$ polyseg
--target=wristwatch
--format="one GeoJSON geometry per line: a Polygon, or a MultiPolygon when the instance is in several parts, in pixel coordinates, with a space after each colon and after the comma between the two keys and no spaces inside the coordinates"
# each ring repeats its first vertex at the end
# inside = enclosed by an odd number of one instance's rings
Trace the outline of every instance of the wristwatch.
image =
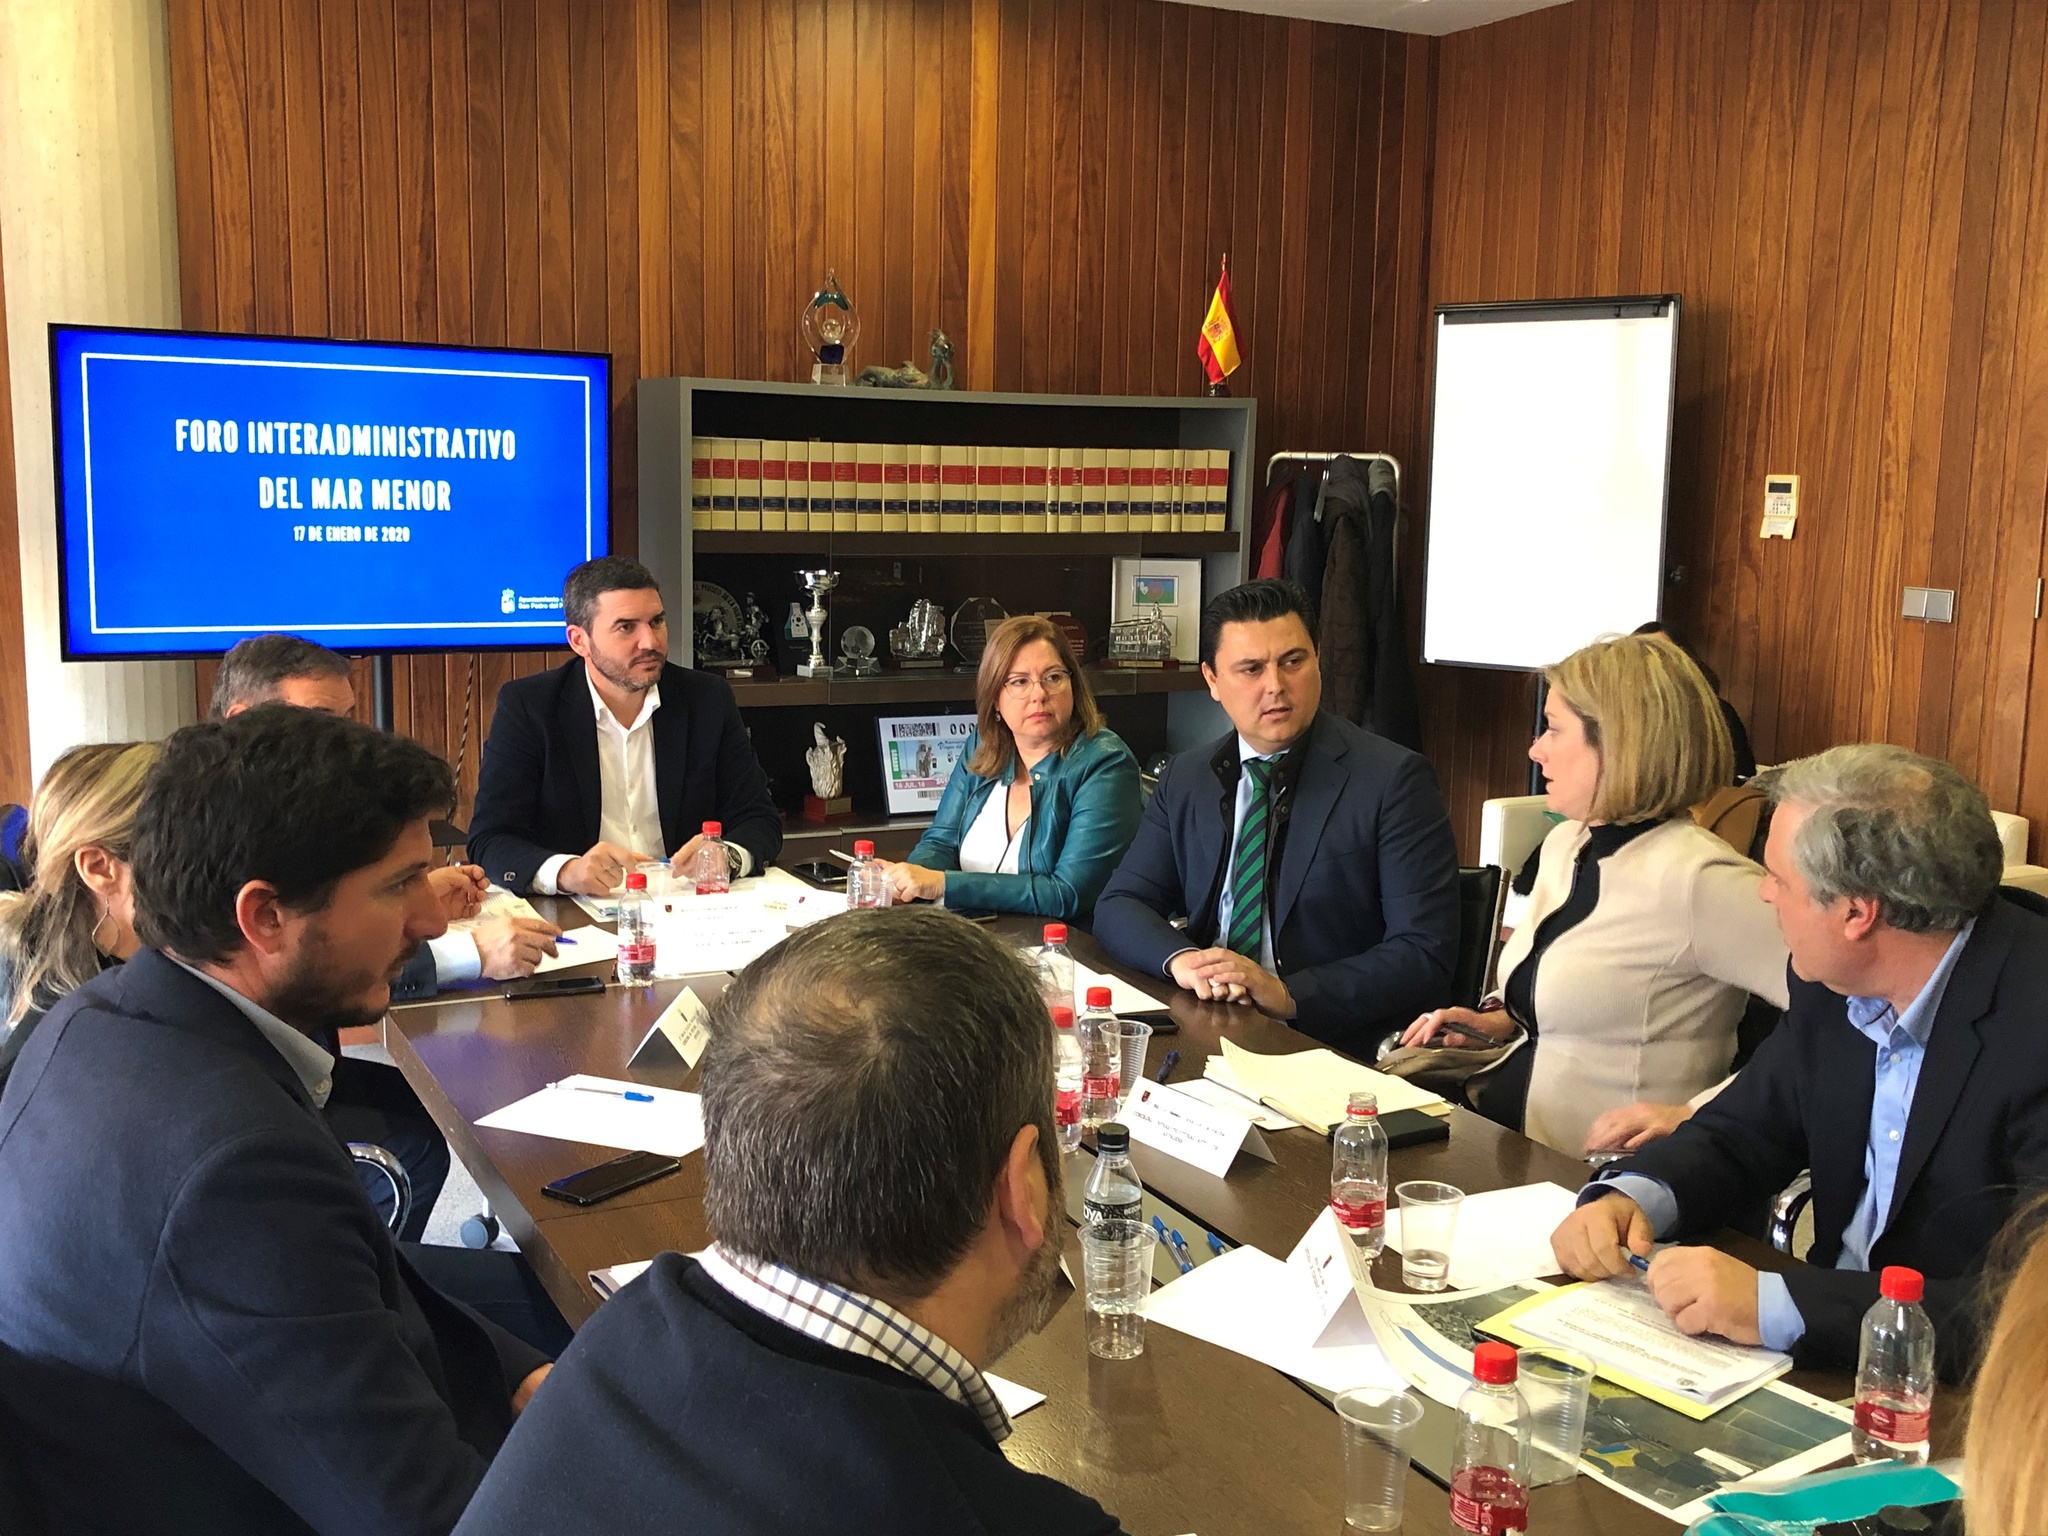
{"type": "Polygon", "coordinates": [[[725,847],[729,878],[738,878],[744,866],[745,859],[741,850],[736,844],[728,843],[725,847]]]}

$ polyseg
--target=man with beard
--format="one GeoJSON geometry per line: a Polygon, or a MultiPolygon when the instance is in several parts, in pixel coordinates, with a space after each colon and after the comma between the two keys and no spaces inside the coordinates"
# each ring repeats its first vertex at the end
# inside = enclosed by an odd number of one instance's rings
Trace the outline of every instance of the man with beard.
{"type": "Polygon", "coordinates": [[[481,764],[468,844],[469,855],[499,884],[522,893],[603,895],[617,889],[637,861],[693,857],[708,822],[720,823],[735,878],[765,868],[781,849],[781,822],[728,684],[716,675],[669,664],[667,615],[654,575],[636,561],[614,556],[588,561],[572,570],[563,588],[567,641],[576,658],[554,671],[512,681],[501,687],[481,764]]]}
{"type": "MultiPolygon", "coordinates": [[[[0,1407],[47,1530],[98,1533],[448,1532],[549,1365],[544,1351],[450,1299],[426,1279],[413,1255],[446,1257],[466,1272],[517,1256],[397,1245],[367,1199],[344,1146],[322,1119],[336,1064],[315,1037],[382,1017],[394,976],[446,920],[425,876],[434,859],[428,818],[447,812],[455,788],[447,766],[415,742],[310,710],[274,704],[173,735],[147,780],[133,838],[135,928],[147,948],[64,997],[29,1041],[0,1100],[0,1407]]],[[[539,1298],[523,1315],[531,1335],[567,1333],[539,1298]]]]}
{"type": "Polygon", "coordinates": [[[1011,1427],[981,1370],[1040,1321],[1056,1282],[1066,1218],[1054,1132],[1052,1040],[1039,990],[1016,954],[955,914],[923,909],[849,912],[804,929],[746,969],[715,1004],[703,1066],[705,1213],[715,1241],[696,1256],[666,1253],[591,1319],[494,1465],[458,1529],[459,1536],[609,1536],[622,1531],[717,1531],[723,1536],[779,1536],[792,1531],[1114,1536],[1118,1521],[1078,1491],[1013,1465],[998,1448],[1011,1427]]]}

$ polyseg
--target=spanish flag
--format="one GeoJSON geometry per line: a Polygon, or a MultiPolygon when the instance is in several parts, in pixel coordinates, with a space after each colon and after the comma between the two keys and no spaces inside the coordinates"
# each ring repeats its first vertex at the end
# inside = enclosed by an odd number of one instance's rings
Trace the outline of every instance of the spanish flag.
{"type": "Polygon", "coordinates": [[[1203,323],[1196,350],[1212,385],[1219,385],[1241,365],[1231,307],[1230,283],[1226,255],[1223,260],[1219,280],[1203,323]]]}

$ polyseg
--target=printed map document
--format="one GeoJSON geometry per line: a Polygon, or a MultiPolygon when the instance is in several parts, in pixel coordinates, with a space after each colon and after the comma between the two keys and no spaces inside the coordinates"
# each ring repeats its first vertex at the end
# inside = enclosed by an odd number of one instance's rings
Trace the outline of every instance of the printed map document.
{"type": "Polygon", "coordinates": [[[506,1106],[476,1122],[480,1128],[507,1130],[572,1142],[631,1151],[645,1151],[680,1158],[702,1149],[704,1138],[700,1095],[579,1073],[506,1106]],[[647,1097],[627,1099],[626,1092],[647,1097]]]}
{"type": "Polygon", "coordinates": [[[1482,1330],[1519,1344],[1553,1344],[1576,1350],[1592,1358],[1600,1375],[1695,1418],[1701,1418],[1791,1370],[1789,1354],[1683,1333],[1665,1314],[1640,1280],[1624,1278],[1566,1286],[1539,1298],[1511,1307],[1481,1324],[1482,1330]]]}

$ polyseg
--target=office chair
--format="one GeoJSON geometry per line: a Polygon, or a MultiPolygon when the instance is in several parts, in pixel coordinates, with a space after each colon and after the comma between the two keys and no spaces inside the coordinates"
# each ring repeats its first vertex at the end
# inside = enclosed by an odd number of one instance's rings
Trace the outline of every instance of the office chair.
{"type": "MultiPolygon", "coordinates": [[[[368,1142],[351,1142],[346,1145],[351,1156],[358,1164],[375,1168],[389,1181],[393,1194],[393,1207],[386,1225],[394,1235],[401,1231],[411,1212],[414,1197],[410,1177],[400,1160],[385,1148],[368,1142]]],[[[0,1531],[6,1531],[7,1527],[0,1525],[0,1531]]]]}
{"type": "Polygon", "coordinates": [[[1475,1007],[1483,996],[1499,933],[1499,915],[1505,881],[1503,869],[1489,865],[1475,868],[1460,868],[1458,881],[1459,941],[1449,1000],[1450,1005],[1475,1007]]]}
{"type": "Polygon", "coordinates": [[[1776,1197],[1772,1205],[1767,1226],[1767,1235],[1772,1247],[1778,1251],[1793,1256],[1796,1230],[1801,1216],[1811,1201],[1812,1182],[1810,1173],[1802,1173],[1776,1197]]]}

